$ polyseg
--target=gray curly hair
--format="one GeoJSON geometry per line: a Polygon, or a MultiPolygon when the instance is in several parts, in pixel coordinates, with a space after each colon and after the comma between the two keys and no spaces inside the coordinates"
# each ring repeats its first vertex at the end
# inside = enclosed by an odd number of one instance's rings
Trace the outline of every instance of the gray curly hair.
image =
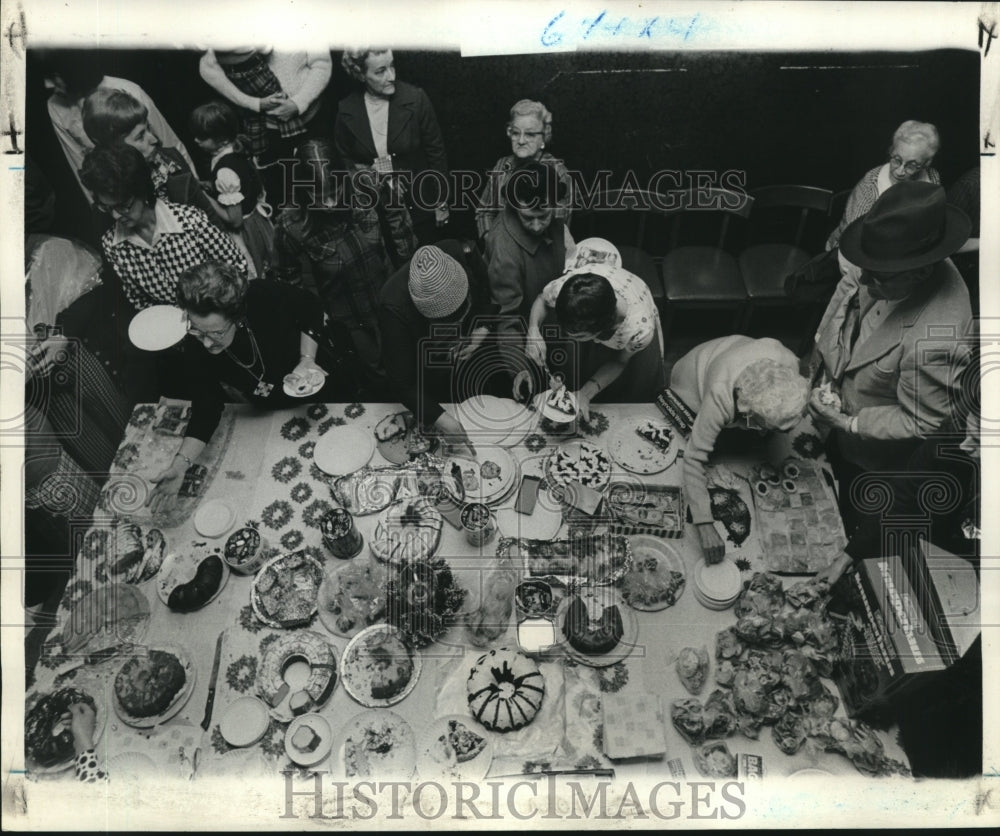
{"type": "Polygon", "coordinates": [[[542,103],[527,99],[522,99],[514,104],[510,111],[510,119],[507,125],[508,129],[512,127],[514,119],[518,116],[530,116],[538,119],[543,126],[543,140],[547,143],[551,141],[552,131],[552,114],[542,103]]]}
{"type": "Polygon", "coordinates": [[[347,75],[356,81],[364,83],[365,77],[367,70],[367,59],[369,55],[381,54],[389,51],[389,48],[377,48],[367,47],[365,48],[345,50],[342,55],[341,64],[347,75]]]}
{"type": "Polygon", "coordinates": [[[927,146],[928,151],[932,154],[936,154],[940,146],[940,137],[935,125],[914,120],[907,120],[897,128],[893,136],[892,145],[900,141],[912,143],[920,142],[927,146]]]}
{"type": "Polygon", "coordinates": [[[738,406],[741,411],[751,412],[760,417],[771,428],[777,428],[802,415],[808,403],[810,392],[809,382],[794,368],[771,359],[761,359],[750,364],[740,373],[735,382],[735,387],[738,391],[738,406]]]}

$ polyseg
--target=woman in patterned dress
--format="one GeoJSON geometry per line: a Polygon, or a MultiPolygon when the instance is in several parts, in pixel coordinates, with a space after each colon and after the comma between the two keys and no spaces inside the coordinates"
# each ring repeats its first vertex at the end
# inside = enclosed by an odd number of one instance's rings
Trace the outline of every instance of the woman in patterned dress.
{"type": "Polygon", "coordinates": [[[230,237],[213,225],[206,214],[197,208],[173,203],[156,197],[149,166],[139,151],[127,145],[98,147],[87,154],[80,172],[83,183],[95,196],[95,206],[112,217],[116,223],[102,236],[102,248],[109,264],[121,280],[127,299],[137,311],[158,304],[175,304],[177,280],[185,270],[206,261],[221,261],[231,265],[244,277],[248,272],[247,260],[230,237]]]}
{"type": "Polygon", "coordinates": [[[588,264],[569,272],[549,283],[535,300],[530,313],[526,349],[529,358],[540,364],[547,363],[548,349],[540,328],[550,310],[554,314],[564,337],[577,343],[580,358],[565,369],[567,385],[575,388],[579,414],[589,421],[589,404],[594,400],[623,403],[650,402],[664,385],[662,335],[658,313],[647,285],[638,277],[621,268],[602,264],[588,264]]]}

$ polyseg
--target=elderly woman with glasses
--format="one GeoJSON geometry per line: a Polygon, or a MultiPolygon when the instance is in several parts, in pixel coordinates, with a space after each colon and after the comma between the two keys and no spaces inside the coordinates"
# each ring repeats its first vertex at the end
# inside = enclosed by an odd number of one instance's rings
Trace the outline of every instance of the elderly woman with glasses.
{"type": "Polygon", "coordinates": [[[941,177],[931,164],[940,146],[940,139],[936,127],[932,124],[909,120],[901,124],[894,133],[892,143],[888,151],[888,161],[868,171],[855,186],[848,199],[842,220],[827,240],[826,249],[830,250],[838,246],[842,234],[849,224],[869,211],[879,196],[891,186],[904,181],[921,181],[939,185],[941,177]]]}
{"type": "Polygon", "coordinates": [[[561,198],[555,212],[555,218],[568,227],[571,213],[572,195],[570,178],[564,162],[544,149],[552,142],[552,113],[540,102],[523,98],[512,106],[506,129],[506,135],[510,141],[512,153],[500,158],[487,175],[488,181],[480,196],[480,204],[476,211],[477,230],[480,239],[484,239],[498,217],[507,205],[505,185],[514,173],[532,162],[552,167],[560,184],[561,198]]]}
{"type": "Polygon", "coordinates": [[[714,525],[706,476],[706,466],[722,430],[732,428],[766,433],[771,431],[788,432],[797,425],[808,407],[810,392],[809,381],[799,374],[799,361],[795,354],[772,338],[756,339],[735,335],[709,341],[694,348],[675,363],[671,373],[670,389],[696,416],[684,456],[684,482],[691,513],[706,560],[712,564],[724,558],[725,546],[714,525]]]}
{"type": "Polygon", "coordinates": [[[99,146],[86,155],[80,175],[85,187],[93,193],[96,207],[114,218],[114,224],[102,237],[102,247],[107,261],[121,280],[127,299],[137,311],[158,304],[175,303],[178,278],[185,270],[206,261],[220,261],[230,265],[242,276],[247,276],[247,260],[232,239],[212,223],[204,212],[192,206],[178,204],[156,197],[149,165],[138,150],[127,145],[99,146]]]}
{"type": "Polygon", "coordinates": [[[304,401],[335,402],[354,399],[351,382],[327,373],[334,367],[336,353],[319,300],[303,289],[269,281],[249,281],[230,265],[210,261],[186,270],[178,280],[175,303],[186,312],[188,333],[179,351],[164,353],[164,377],[166,393],[193,401],[186,437],[171,465],[153,480],[155,486],[148,501],[155,512],[172,504],[185,472],[206,446],[218,425],[226,398],[222,385],[236,391],[256,406],[266,409],[290,408],[304,401]]]}

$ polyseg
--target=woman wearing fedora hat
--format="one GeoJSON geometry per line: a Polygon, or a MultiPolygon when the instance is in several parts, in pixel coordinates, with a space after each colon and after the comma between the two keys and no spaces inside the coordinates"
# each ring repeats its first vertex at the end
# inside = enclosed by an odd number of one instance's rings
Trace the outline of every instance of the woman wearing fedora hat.
{"type": "Polygon", "coordinates": [[[849,263],[818,328],[812,361],[817,383],[830,382],[841,397],[841,410],[821,403],[815,390],[809,407],[817,424],[831,429],[830,452],[840,483],[840,503],[847,533],[851,534],[857,518],[850,496],[851,483],[860,472],[899,469],[920,439],[943,425],[950,413],[955,379],[967,362],[967,351],[962,341],[970,331],[972,319],[968,290],[948,256],[957,251],[969,236],[970,221],[962,211],[946,203],[944,189],[929,183],[906,181],[891,187],[877,200],[869,213],[846,228],[839,244],[849,263]]]}

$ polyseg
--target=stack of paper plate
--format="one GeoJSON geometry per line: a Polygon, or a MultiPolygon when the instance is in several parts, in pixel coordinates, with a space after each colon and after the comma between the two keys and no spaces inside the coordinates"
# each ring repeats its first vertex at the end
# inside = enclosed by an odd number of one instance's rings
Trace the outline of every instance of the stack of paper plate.
{"type": "Polygon", "coordinates": [[[727,558],[717,564],[706,564],[704,560],[699,561],[694,570],[694,593],[697,600],[707,608],[715,610],[724,610],[734,605],[742,590],[741,574],[734,562],[727,558]]]}

